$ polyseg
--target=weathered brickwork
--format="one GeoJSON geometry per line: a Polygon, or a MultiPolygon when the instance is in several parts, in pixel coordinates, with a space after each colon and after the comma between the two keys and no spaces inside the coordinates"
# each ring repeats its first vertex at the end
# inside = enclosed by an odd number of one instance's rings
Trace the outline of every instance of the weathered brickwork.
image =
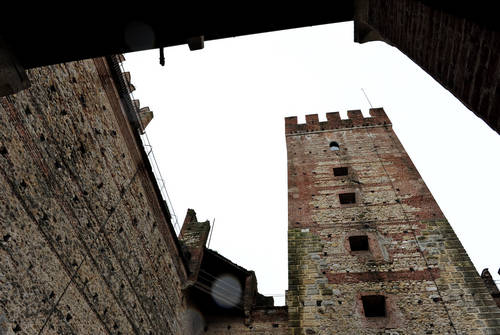
{"type": "Polygon", "coordinates": [[[184,252],[186,256],[189,269],[189,274],[188,279],[190,283],[196,279],[203,259],[203,254],[210,230],[210,224],[208,221],[204,222],[198,222],[195,211],[189,208],[179,237],[184,246],[184,252]]]}
{"type": "MultiPolygon", "coordinates": [[[[362,31],[365,24],[378,34],[375,39],[381,39],[396,47],[411,59],[454,95],[466,106],[496,131],[500,133],[500,32],[485,25],[447,13],[429,6],[418,0],[360,0],[361,5],[355,21],[357,31],[362,31]]],[[[365,37],[362,33],[354,38],[359,42],[363,42],[365,37]]]]}
{"type": "Polygon", "coordinates": [[[349,120],[340,120],[339,113],[328,113],[326,122],[319,122],[317,115],[307,115],[305,125],[298,125],[295,117],[286,119],[288,170],[289,227],[288,234],[289,264],[289,289],[287,293],[290,334],[500,334],[500,312],[455,234],[393,131],[389,120],[382,109],[370,109],[371,118],[363,118],[361,111],[348,111],[349,120]],[[365,316],[363,296],[382,295],[385,302],[386,316],[365,316]],[[354,193],[355,203],[340,204],[339,194],[354,193]],[[362,236],[367,245],[359,249],[350,238],[362,236]],[[334,176],[333,168],[347,167],[347,175],[334,176]],[[337,143],[340,150],[331,151],[331,143],[334,149],[337,143]]]}
{"type": "Polygon", "coordinates": [[[118,73],[117,58],[107,57],[29,70],[32,88],[0,99],[0,334],[256,334],[260,335],[369,334],[500,334],[500,312],[488,290],[392,129],[390,121],[382,109],[371,109],[369,118],[364,118],[360,111],[348,111],[348,120],[341,120],[338,113],[328,113],[326,122],[319,122],[317,115],[306,115],[306,124],[298,125],[296,117],[286,118],[289,194],[289,284],[286,307],[272,307],[272,298],[258,294],[256,275],[205,247],[210,227],[208,222],[199,223],[193,210],[189,210],[182,232],[182,242],[177,240],[139,137],[153,114],[125,96],[133,89],[129,75],[118,73]],[[218,306],[213,297],[223,295],[210,290],[219,277],[228,271],[242,287],[241,298],[230,308],[218,306]],[[385,311],[380,316],[380,305],[371,312],[367,304],[382,301],[385,311]]]}
{"type": "Polygon", "coordinates": [[[500,306],[500,291],[497,286],[491,274],[488,269],[484,269],[481,274],[481,277],[486,287],[496,303],[499,308],[500,306]]]}
{"type": "Polygon", "coordinates": [[[186,277],[184,265],[159,199],[135,134],[129,123],[106,60],[101,58],[29,70],[30,89],[0,99],[0,318],[9,334],[181,334],[184,305],[180,288],[186,277]]]}
{"type": "Polygon", "coordinates": [[[253,310],[251,314],[251,322],[249,323],[242,317],[212,317],[207,319],[206,322],[205,334],[210,335],[243,335],[247,334],[258,335],[288,335],[288,316],[286,307],[271,307],[273,308],[257,309],[253,310]]]}

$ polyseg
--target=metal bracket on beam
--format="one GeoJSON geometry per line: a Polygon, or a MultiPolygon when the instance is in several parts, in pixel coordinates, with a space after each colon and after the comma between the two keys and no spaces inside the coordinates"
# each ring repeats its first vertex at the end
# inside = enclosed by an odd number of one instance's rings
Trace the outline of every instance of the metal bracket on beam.
{"type": "Polygon", "coordinates": [[[199,36],[188,38],[187,42],[190,50],[192,51],[197,50],[199,50],[204,48],[204,35],[200,35],[202,36],[199,36]]]}
{"type": "Polygon", "coordinates": [[[23,67],[19,63],[14,55],[10,50],[6,44],[0,36],[0,96],[4,96],[13,94],[30,87],[30,83],[25,71],[23,67]]]}
{"type": "Polygon", "coordinates": [[[162,47],[158,50],[160,50],[160,58],[159,56],[160,65],[163,66],[165,65],[165,63],[164,48],[162,47]]]}

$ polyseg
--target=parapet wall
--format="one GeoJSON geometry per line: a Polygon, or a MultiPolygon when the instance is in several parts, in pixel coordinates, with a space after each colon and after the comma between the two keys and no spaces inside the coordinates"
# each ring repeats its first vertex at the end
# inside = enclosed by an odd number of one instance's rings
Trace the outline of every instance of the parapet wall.
{"type": "Polygon", "coordinates": [[[346,113],[348,114],[348,119],[341,119],[339,112],[326,113],[327,121],[325,122],[320,122],[317,114],[306,115],[306,124],[298,124],[296,116],[285,118],[285,130],[286,134],[293,134],[309,132],[332,130],[348,128],[372,126],[385,125],[390,125],[391,122],[382,108],[371,108],[369,111],[371,117],[364,117],[360,110],[350,110],[346,113]]]}
{"type": "Polygon", "coordinates": [[[248,324],[244,318],[236,316],[215,316],[209,317],[206,321],[206,328],[204,334],[209,335],[229,334],[240,335],[250,334],[257,335],[266,335],[270,334],[277,335],[286,335],[290,334],[288,324],[288,309],[284,306],[279,307],[274,307],[252,310],[249,323],[248,324]]]}

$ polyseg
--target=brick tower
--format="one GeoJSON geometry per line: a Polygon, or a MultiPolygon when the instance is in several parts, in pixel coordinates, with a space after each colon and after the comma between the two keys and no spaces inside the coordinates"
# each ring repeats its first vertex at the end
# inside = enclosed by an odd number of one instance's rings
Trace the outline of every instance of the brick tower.
{"type": "Polygon", "coordinates": [[[360,111],[348,111],[348,120],[341,120],[338,113],[327,113],[327,122],[319,122],[317,115],[306,115],[306,124],[297,124],[297,117],[285,118],[288,161],[288,190],[289,212],[288,244],[289,252],[289,287],[287,294],[290,334],[500,334],[500,312],[451,227],[392,129],[391,123],[382,108],[370,109],[370,117],[364,118],[360,111]]]}

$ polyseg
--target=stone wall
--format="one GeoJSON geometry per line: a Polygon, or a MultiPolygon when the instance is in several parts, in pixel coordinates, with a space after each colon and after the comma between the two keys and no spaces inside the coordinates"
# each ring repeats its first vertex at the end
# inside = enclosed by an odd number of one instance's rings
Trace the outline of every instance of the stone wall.
{"type": "Polygon", "coordinates": [[[184,305],[180,289],[186,275],[177,244],[151,174],[136,133],[130,126],[124,106],[116,87],[109,65],[104,58],[100,58],[28,70],[31,88],[14,95],[0,98],[0,316],[2,331],[11,334],[181,334],[184,305]]]}
{"type": "Polygon", "coordinates": [[[306,116],[306,125],[297,125],[297,118],[286,118],[288,166],[289,218],[288,242],[289,256],[289,289],[287,293],[290,333],[294,335],[313,334],[492,334],[500,331],[500,313],[455,234],[393,131],[389,120],[382,109],[370,109],[371,118],[363,118],[361,111],[348,111],[349,120],[340,120],[338,113],[329,113],[327,122],[319,122],[317,115],[306,116]],[[382,295],[385,302],[386,316],[366,317],[362,300],[369,295],[382,295]],[[352,250],[350,239],[354,236],[365,236],[368,250],[352,250]],[[355,203],[340,204],[339,194],[354,193],[355,203]],[[348,175],[334,176],[333,168],[347,167],[348,175]],[[335,141],[340,149],[332,152],[330,144],[335,141]]]}
{"type": "MultiPolygon", "coordinates": [[[[362,42],[380,39],[396,47],[411,59],[454,95],[467,107],[496,131],[500,133],[500,32],[485,23],[480,24],[425,4],[418,0],[357,0],[358,7],[355,20],[356,42],[362,42]]],[[[481,8],[479,3],[475,9],[481,8]]]]}

